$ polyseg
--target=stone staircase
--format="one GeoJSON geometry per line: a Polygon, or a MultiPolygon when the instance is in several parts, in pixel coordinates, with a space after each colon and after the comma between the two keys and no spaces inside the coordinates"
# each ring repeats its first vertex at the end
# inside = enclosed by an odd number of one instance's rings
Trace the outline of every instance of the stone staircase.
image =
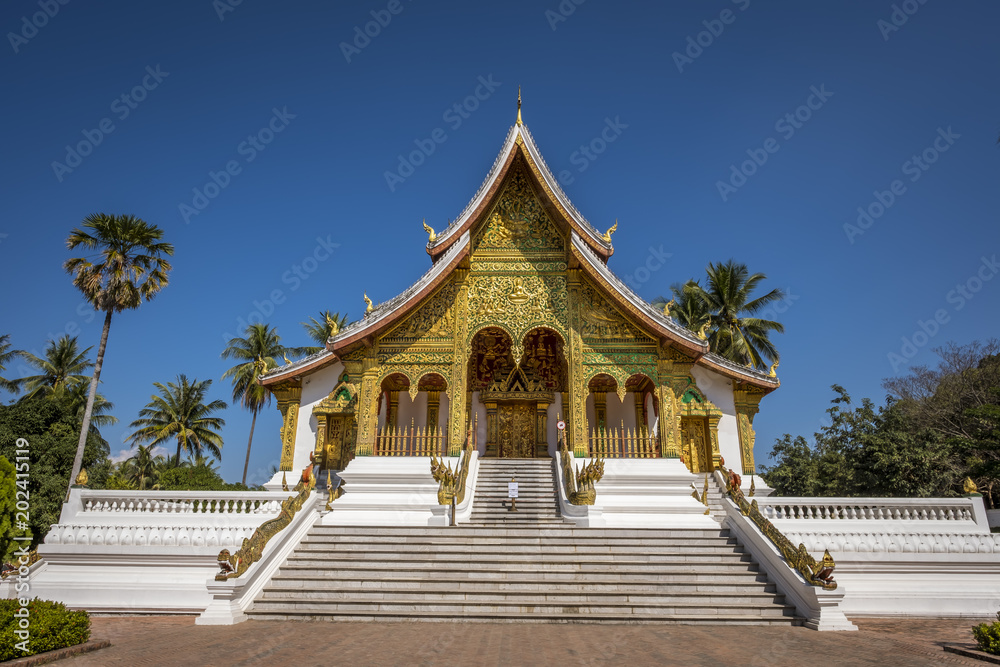
{"type": "Polygon", "coordinates": [[[573,525],[562,519],[559,510],[552,459],[480,459],[473,508],[469,523],[474,525],[495,526],[532,526],[536,527],[573,525]],[[517,512],[509,511],[508,483],[515,479],[518,484],[517,512]]]}
{"type": "Polygon", "coordinates": [[[401,620],[490,622],[550,622],[796,625],[802,622],[726,530],[607,529],[579,529],[558,517],[551,460],[506,462],[482,461],[471,524],[455,527],[385,527],[315,526],[260,594],[247,614],[254,619],[401,620]],[[515,466],[519,488],[518,513],[508,513],[504,506],[511,467],[515,466]]]}

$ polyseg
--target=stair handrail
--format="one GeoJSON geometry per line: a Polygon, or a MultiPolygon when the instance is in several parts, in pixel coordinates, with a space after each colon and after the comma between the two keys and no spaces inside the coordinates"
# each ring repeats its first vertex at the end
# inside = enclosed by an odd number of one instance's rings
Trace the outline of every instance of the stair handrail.
{"type": "Polygon", "coordinates": [[[298,493],[282,501],[279,516],[262,523],[249,538],[244,538],[241,547],[232,555],[227,548],[219,552],[218,559],[220,572],[215,575],[215,581],[223,581],[240,577],[255,563],[261,559],[265,547],[272,538],[287,527],[312,493],[316,485],[316,478],[313,471],[314,463],[314,454],[310,452],[310,463],[303,471],[302,480],[292,489],[298,493]]]}
{"type": "Polygon", "coordinates": [[[460,455],[460,460],[453,471],[449,462],[447,465],[444,460],[435,456],[431,457],[430,467],[433,478],[440,484],[437,496],[439,505],[450,505],[454,499],[455,505],[460,505],[464,500],[466,492],[466,481],[468,477],[472,452],[477,449],[478,431],[478,413],[470,420],[465,445],[460,455]]]}
{"type": "Polygon", "coordinates": [[[820,587],[826,590],[834,590],[838,587],[832,573],[837,565],[827,549],[821,560],[817,561],[806,549],[802,542],[797,547],[762,514],[758,507],[757,500],[748,501],[741,488],[741,476],[734,471],[728,470],[721,461],[718,467],[722,473],[726,482],[726,494],[738,507],[742,515],[746,516],[777,549],[791,569],[798,572],[809,585],[820,587]]]}
{"type": "Polygon", "coordinates": [[[569,503],[573,505],[594,505],[596,501],[596,483],[602,479],[604,472],[604,460],[600,457],[592,459],[588,464],[576,470],[573,463],[574,459],[568,447],[564,430],[559,430],[559,450],[565,494],[569,503]]]}

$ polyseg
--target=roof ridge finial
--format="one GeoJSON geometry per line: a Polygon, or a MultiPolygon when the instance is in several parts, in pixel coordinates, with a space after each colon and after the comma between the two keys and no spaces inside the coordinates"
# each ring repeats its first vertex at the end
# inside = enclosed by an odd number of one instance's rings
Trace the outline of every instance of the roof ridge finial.
{"type": "Polygon", "coordinates": [[[519,126],[522,125],[521,108],[521,88],[522,87],[518,86],[517,114],[516,124],[519,126]]]}

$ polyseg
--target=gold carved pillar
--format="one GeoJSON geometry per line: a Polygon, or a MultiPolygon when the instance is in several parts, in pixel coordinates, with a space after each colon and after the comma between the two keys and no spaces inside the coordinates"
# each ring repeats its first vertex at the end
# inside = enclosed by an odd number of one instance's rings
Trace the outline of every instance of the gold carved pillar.
{"type": "Polygon", "coordinates": [[[587,388],[583,362],[583,342],[581,334],[582,327],[580,314],[582,285],[579,269],[572,269],[567,272],[569,297],[569,333],[570,337],[569,354],[569,406],[565,402],[563,407],[569,427],[566,432],[569,447],[573,450],[575,457],[586,457],[588,448],[588,429],[586,415],[587,388]]]}
{"type": "Polygon", "coordinates": [[[718,426],[721,416],[712,415],[708,417],[708,423],[711,447],[711,456],[710,469],[715,470],[720,464],[720,460],[721,456],[719,447],[718,426]]]}
{"type": "Polygon", "coordinates": [[[314,413],[317,421],[316,442],[314,452],[314,458],[316,463],[324,469],[328,469],[333,468],[330,461],[326,460],[326,444],[328,429],[328,414],[314,413]]]}
{"type": "Polygon", "coordinates": [[[468,410],[472,400],[467,391],[468,343],[468,296],[467,269],[455,269],[453,278],[456,288],[455,302],[451,305],[454,325],[452,370],[448,390],[449,401],[448,452],[449,456],[459,456],[465,441],[468,410]]]}
{"type": "Polygon", "coordinates": [[[356,453],[357,456],[374,456],[378,414],[377,408],[380,389],[378,383],[378,371],[374,348],[369,348],[366,352],[358,400],[356,453]]]}
{"type": "Polygon", "coordinates": [[[657,379],[659,407],[658,435],[660,440],[661,458],[679,458],[682,444],[681,417],[681,398],[694,360],[670,348],[661,348],[657,379]]]}
{"type": "Polygon", "coordinates": [[[753,426],[753,420],[759,409],[759,404],[764,395],[763,389],[747,384],[733,380],[735,407],[737,415],[742,475],[755,474],[755,462],[754,455],[755,433],[753,426]]]}
{"type": "Polygon", "coordinates": [[[301,386],[289,383],[284,383],[277,386],[272,390],[277,400],[277,406],[282,416],[282,426],[280,430],[280,438],[282,445],[280,464],[280,471],[292,471],[298,417],[301,395],[301,386]]]}

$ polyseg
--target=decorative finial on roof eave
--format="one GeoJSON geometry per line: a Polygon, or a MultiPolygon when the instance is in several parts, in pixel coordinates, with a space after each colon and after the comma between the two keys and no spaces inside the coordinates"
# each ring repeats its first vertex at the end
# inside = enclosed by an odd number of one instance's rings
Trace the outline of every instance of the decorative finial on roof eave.
{"type": "Polygon", "coordinates": [[[617,217],[614,224],[602,235],[602,239],[607,243],[611,243],[611,235],[617,230],[618,224],[617,217]]]}
{"type": "Polygon", "coordinates": [[[516,125],[520,126],[522,125],[521,106],[521,89],[519,85],[518,90],[517,113],[516,125]]]}
{"type": "Polygon", "coordinates": [[[423,225],[424,231],[428,233],[429,237],[428,243],[433,244],[436,240],[437,235],[434,230],[426,223],[426,219],[424,217],[423,225]]]}

